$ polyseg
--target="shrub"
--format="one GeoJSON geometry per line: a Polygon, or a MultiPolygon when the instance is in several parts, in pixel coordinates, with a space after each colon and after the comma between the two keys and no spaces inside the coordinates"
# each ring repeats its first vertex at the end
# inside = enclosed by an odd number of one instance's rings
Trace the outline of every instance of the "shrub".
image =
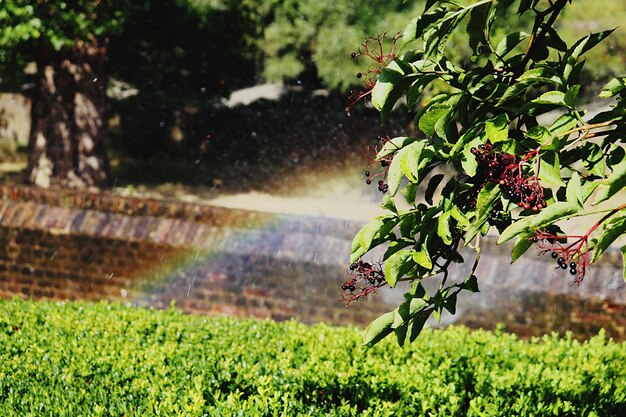
{"type": "Polygon", "coordinates": [[[560,415],[564,416],[621,415],[626,411],[626,346],[605,339],[602,333],[586,342],[547,336],[527,342],[510,335],[452,327],[442,331],[425,329],[419,343],[397,350],[387,340],[369,349],[362,347],[358,328],[335,328],[320,324],[310,327],[294,321],[280,322],[186,316],[174,311],[151,311],[114,304],[60,303],[13,300],[0,303],[0,415],[74,416],[87,415],[273,416],[278,415],[351,416],[430,415],[463,416],[560,415]]]}

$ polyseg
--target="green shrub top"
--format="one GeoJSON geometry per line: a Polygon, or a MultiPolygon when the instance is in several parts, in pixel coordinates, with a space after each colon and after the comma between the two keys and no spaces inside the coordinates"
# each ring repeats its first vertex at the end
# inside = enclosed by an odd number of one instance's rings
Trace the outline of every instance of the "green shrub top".
{"type": "Polygon", "coordinates": [[[626,345],[607,341],[602,334],[586,342],[548,336],[528,342],[518,340],[515,336],[453,327],[443,331],[425,330],[417,343],[398,350],[388,339],[369,349],[363,348],[359,329],[318,325],[311,327],[293,321],[281,323],[230,318],[210,318],[132,308],[104,303],[96,304],[1,301],[0,314],[0,415],[74,416],[172,415],[183,416],[271,416],[322,415],[413,416],[419,415],[466,416],[560,415],[565,416],[622,415],[626,410],[626,345]]]}

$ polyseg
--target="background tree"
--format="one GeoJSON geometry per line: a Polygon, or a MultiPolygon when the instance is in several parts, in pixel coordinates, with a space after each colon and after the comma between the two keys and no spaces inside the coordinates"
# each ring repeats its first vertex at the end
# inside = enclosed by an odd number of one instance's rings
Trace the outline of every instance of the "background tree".
{"type": "Polygon", "coordinates": [[[254,76],[254,57],[247,49],[258,27],[258,15],[252,13],[252,2],[184,0],[172,0],[144,3],[125,1],[86,0],[69,2],[42,0],[34,2],[23,0],[6,0],[0,3],[0,73],[4,87],[18,87],[26,81],[21,75],[27,63],[35,63],[36,68],[30,93],[32,100],[32,119],[26,176],[29,182],[44,186],[55,183],[76,187],[106,185],[110,179],[104,132],[107,108],[107,83],[112,76],[139,91],[143,102],[170,102],[226,94],[231,80],[254,76]]]}

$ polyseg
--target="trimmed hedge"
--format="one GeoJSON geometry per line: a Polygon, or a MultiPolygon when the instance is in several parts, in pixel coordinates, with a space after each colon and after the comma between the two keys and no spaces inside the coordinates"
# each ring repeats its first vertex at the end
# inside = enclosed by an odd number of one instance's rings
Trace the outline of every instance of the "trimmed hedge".
{"type": "Polygon", "coordinates": [[[239,319],[186,316],[172,310],[161,312],[110,304],[57,303],[14,300],[0,302],[0,416],[120,416],[143,415],[185,416],[299,416],[421,416],[609,416],[626,415],[626,345],[605,340],[603,333],[586,342],[548,336],[525,343],[510,335],[452,327],[442,331],[425,330],[417,343],[400,349],[389,339],[368,350],[361,346],[361,331],[354,328],[335,328],[324,325],[309,326],[293,321],[282,323],[239,319]]]}

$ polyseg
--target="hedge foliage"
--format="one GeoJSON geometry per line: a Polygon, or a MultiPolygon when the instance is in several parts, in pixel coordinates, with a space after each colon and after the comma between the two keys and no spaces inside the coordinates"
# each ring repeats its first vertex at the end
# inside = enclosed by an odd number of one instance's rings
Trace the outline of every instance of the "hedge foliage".
{"type": "Polygon", "coordinates": [[[389,339],[368,350],[361,346],[361,332],[354,328],[335,328],[320,324],[310,327],[294,321],[281,323],[230,318],[211,318],[183,315],[173,310],[160,312],[109,304],[57,303],[13,300],[0,302],[0,416],[121,416],[144,415],[187,416],[291,416],[302,415],[329,416],[424,416],[614,416],[626,414],[626,345],[608,341],[601,334],[584,343],[550,336],[526,342],[511,335],[451,327],[443,331],[425,330],[418,343],[398,350],[389,339]]]}

